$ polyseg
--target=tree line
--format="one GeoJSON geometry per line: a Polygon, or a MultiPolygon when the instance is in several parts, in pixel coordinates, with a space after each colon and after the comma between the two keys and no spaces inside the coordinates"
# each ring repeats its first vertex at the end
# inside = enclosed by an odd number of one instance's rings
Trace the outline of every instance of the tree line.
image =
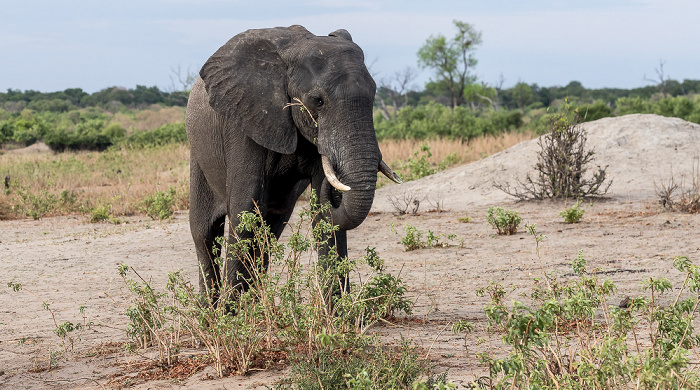
{"type": "MultiPolygon", "coordinates": [[[[375,105],[375,126],[378,138],[415,138],[448,137],[468,141],[476,137],[508,131],[528,130],[538,133],[546,129],[546,117],[566,100],[571,107],[577,108],[584,121],[634,113],[651,113],[682,118],[700,124],[700,80],[674,80],[666,75],[661,61],[653,79],[646,79],[650,85],[630,89],[612,88],[588,89],[576,80],[564,86],[545,87],[521,82],[505,89],[503,77],[495,85],[478,80],[473,71],[477,64],[476,49],[482,43],[481,32],[466,22],[454,21],[455,35],[451,38],[440,35],[429,37],[417,53],[417,66],[432,72],[432,77],[421,90],[412,85],[418,73],[416,68],[408,67],[389,77],[378,78],[375,105]]],[[[41,139],[56,150],[73,149],[102,149],[129,141],[131,145],[149,145],[170,142],[186,142],[184,126],[168,127],[148,135],[138,135],[109,121],[115,113],[132,111],[152,106],[186,106],[188,93],[197,75],[189,72],[183,78],[179,69],[173,70],[182,88],[175,88],[175,81],[170,91],[138,85],[134,88],[110,87],[91,94],[77,88],[47,93],[31,90],[22,91],[10,89],[0,93],[0,144],[11,142],[27,145],[41,139]]]]}
{"type": "Polygon", "coordinates": [[[81,108],[98,107],[114,113],[126,108],[143,108],[155,104],[166,106],[185,106],[187,102],[187,91],[175,91],[169,92],[161,90],[156,86],[149,87],[138,85],[132,89],[114,86],[90,94],[79,88],[71,88],[55,92],[42,92],[31,90],[24,91],[9,89],[5,92],[0,92],[0,109],[11,112],[20,112],[25,109],[41,112],[45,111],[54,112],[66,112],[81,108]]]}

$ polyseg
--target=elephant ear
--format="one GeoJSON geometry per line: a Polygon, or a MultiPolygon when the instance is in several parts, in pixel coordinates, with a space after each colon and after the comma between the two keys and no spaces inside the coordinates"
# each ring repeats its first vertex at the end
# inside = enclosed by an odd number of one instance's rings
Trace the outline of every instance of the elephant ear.
{"type": "Polygon", "coordinates": [[[340,37],[352,42],[352,37],[350,33],[347,30],[343,29],[339,29],[335,31],[330,33],[329,36],[338,37],[340,37]]]}
{"type": "Polygon", "coordinates": [[[288,28],[250,30],[235,36],[213,54],[200,70],[200,75],[204,82],[209,98],[209,104],[216,112],[234,122],[249,137],[262,146],[279,153],[290,154],[296,150],[297,136],[290,110],[283,109],[289,101],[286,84],[287,72],[287,64],[280,55],[280,51],[308,32],[299,25],[288,28]]]}

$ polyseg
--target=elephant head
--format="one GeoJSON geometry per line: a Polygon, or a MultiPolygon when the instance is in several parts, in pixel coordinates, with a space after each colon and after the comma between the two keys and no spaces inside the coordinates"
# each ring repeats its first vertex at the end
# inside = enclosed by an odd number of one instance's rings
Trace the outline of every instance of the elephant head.
{"type": "Polygon", "coordinates": [[[210,106],[219,114],[231,121],[251,139],[263,147],[282,154],[296,153],[300,135],[316,146],[325,176],[321,190],[321,199],[332,200],[331,217],[333,222],[345,231],[356,227],[364,220],[371,207],[376,186],[376,174],[378,169],[394,180],[399,178],[382,162],[373,124],[373,105],[376,86],[365,65],[363,53],[346,30],[338,30],[326,36],[315,36],[300,25],[287,28],[249,30],[234,37],[223,46],[205,63],[200,72],[208,94],[210,106]],[[329,186],[344,191],[341,196],[329,186]]]}

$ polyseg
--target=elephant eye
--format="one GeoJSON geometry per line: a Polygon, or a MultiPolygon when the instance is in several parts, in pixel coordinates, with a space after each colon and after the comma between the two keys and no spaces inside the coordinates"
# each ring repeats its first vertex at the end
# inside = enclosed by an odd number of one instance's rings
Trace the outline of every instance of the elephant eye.
{"type": "Polygon", "coordinates": [[[323,106],[324,102],[322,98],[318,97],[316,98],[314,98],[315,103],[317,107],[319,107],[323,106]]]}

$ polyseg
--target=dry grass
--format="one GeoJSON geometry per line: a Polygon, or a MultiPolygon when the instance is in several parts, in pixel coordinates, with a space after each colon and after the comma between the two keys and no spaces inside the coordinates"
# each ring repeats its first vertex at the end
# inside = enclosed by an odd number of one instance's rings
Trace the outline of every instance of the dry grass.
{"type": "Polygon", "coordinates": [[[161,107],[157,105],[153,105],[149,109],[116,113],[110,123],[117,123],[130,132],[135,131],[141,131],[152,130],[166,124],[181,123],[184,121],[185,113],[185,107],[161,107]]]}
{"type": "Polygon", "coordinates": [[[385,140],[378,142],[385,162],[393,167],[398,166],[412,156],[414,152],[420,150],[421,145],[425,143],[429,144],[432,157],[428,160],[437,165],[450,155],[456,152],[457,158],[457,164],[472,162],[498,152],[526,140],[532,139],[534,135],[527,132],[514,132],[493,136],[487,136],[474,139],[469,142],[464,142],[459,140],[445,139],[419,140],[385,140]]]}
{"type": "MultiPolygon", "coordinates": [[[[48,151],[28,153],[14,152],[0,155],[0,179],[10,175],[12,185],[9,191],[0,195],[0,218],[7,219],[10,207],[20,203],[17,188],[23,188],[33,194],[47,193],[57,196],[64,190],[74,193],[77,198],[76,205],[72,210],[57,209],[48,215],[79,211],[86,212],[97,205],[111,205],[113,215],[129,215],[140,212],[140,204],[144,198],[158,190],[164,191],[173,186],[178,195],[176,207],[181,210],[189,208],[189,147],[185,145],[169,145],[157,148],[108,150],[104,152],[75,152],[55,153],[48,151]]],[[[475,139],[468,143],[455,140],[440,139],[428,140],[433,155],[430,159],[436,166],[448,156],[456,152],[457,157],[454,161],[458,164],[475,161],[533,137],[528,133],[510,133],[498,136],[475,139]]],[[[426,141],[414,140],[388,140],[379,143],[385,160],[397,170],[426,141]]]]}
{"type": "Polygon", "coordinates": [[[97,205],[112,205],[113,215],[129,215],[139,211],[139,205],[144,198],[158,190],[166,190],[170,187],[175,188],[179,196],[176,206],[180,209],[188,209],[189,177],[189,146],[180,144],[156,148],[111,150],[99,153],[93,152],[76,152],[56,153],[50,152],[27,154],[6,153],[0,156],[0,174],[10,176],[11,189],[0,197],[0,203],[7,205],[15,205],[19,203],[18,188],[22,188],[33,194],[47,193],[57,195],[66,190],[73,193],[77,196],[76,208],[86,211],[97,205]]]}

